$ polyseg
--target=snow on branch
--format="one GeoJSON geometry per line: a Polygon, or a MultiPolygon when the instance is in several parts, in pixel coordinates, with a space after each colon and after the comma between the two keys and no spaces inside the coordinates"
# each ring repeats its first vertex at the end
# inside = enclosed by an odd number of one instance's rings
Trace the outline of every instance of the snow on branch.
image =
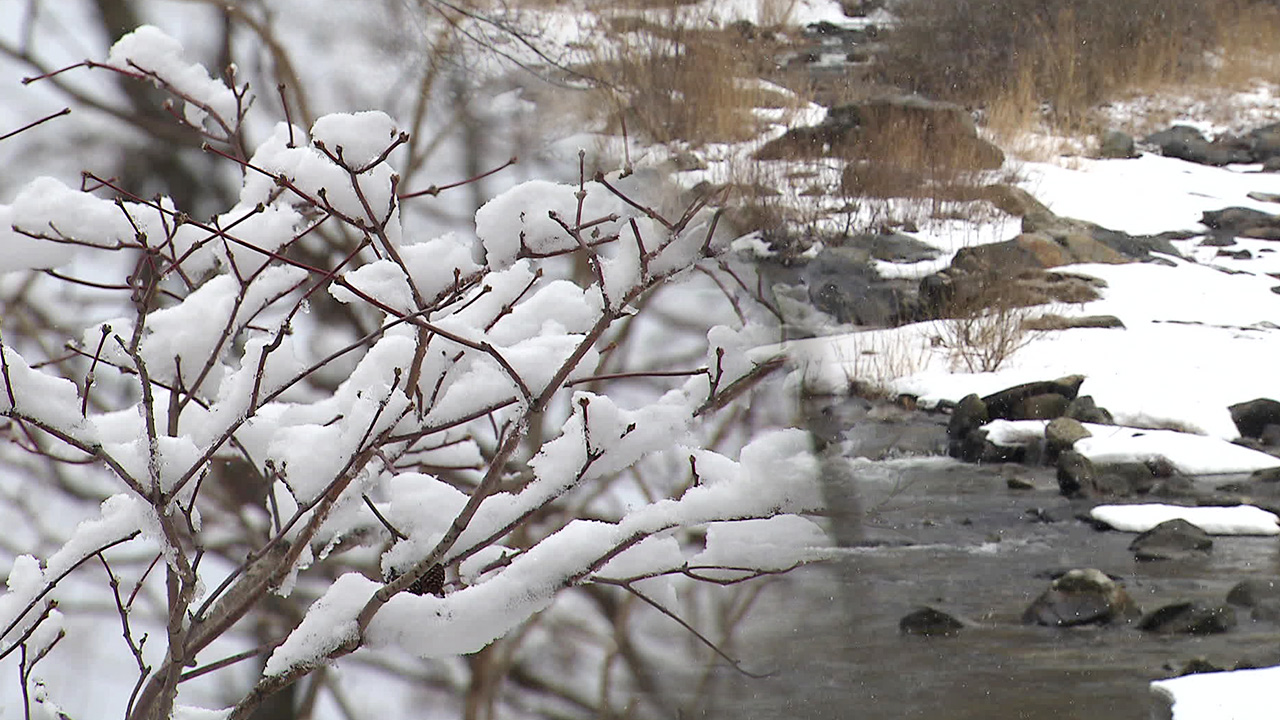
{"type": "Polygon", "coordinates": [[[115,44],[105,66],[160,87],[186,104],[177,121],[206,141],[216,133],[231,149],[204,148],[243,173],[239,196],[225,213],[200,221],[163,197],[143,198],[117,180],[86,174],[83,191],[47,178],[34,180],[0,216],[16,251],[0,271],[72,266],[95,271],[93,312],[67,320],[67,356],[39,359],[40,343],[0,344],[0,409],[14,442],[69,472],[111,477],[116,493],[45,562],[19,557],[0,604],[0,650],[48,654],[57,587],[89,557],[102,561],[139,675],[127,717],[168,717],[180,707],[180,684],[201,657],[201,675],[224,667],[201,654],[274,596],[294,596],[310,608],[287,636],[226,660],[227,665],[272,651],[264,674],[228,717],[246,717],[261,700],[321,666],[358,649],[403,651],[428,659],[477,652],[550,606],[565,589],[592,584],[624,588],[676,617],[675,576],[725,584],[780,571],[820,556],[821,534],[797,515],[821,508],[807,435],[794,429],[759,435],[733,457],[701,445],[710,416],[737,401],[778,365],[750,363],[743,351],[771,339],[733,302],[742,323],[714,328],[674,370],[661,343],[629,358],[619,350],[654,291],[697,267],[714,273],[728,244],[702,198],[669,217],[619,177],[588,176],[582,158],[578,184],[527,181],[489,201],[475,215],[474,230],[424,238],[402,219],[401,198],[427,203],[423,193],[400,194],[395,166],[409,135],[384,112],[328,115],[308,132],[281,122],[251,155],[235,147],[250,98],[184,59],[181,45],[154,27],[142,27],[115,44]],[[164,612],[150,641],[167,647],[162,660],[147,666],[106,548],[137,544],[165,561],[135,581],[163,583],[164,612]],[[645,489],[641,499],[616,489],[615,479],[662,458],[691,473],[645,489]],[[662,392],[615,393],[616,381],[660,380],[662,392]],[[220,566],[202,560],[225,546],[239,549],[220,566]],[[681,532],[705,529],[705,544],[688,544],[681,532]],[[307,572],[328,562],[332,573],[307,572]]]}

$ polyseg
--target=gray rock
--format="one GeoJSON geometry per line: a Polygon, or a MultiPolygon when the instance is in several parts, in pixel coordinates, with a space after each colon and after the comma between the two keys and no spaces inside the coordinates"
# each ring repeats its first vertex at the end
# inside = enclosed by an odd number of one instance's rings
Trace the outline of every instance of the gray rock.
{"type": "Polygon", "coordinates": [[[1097,472],[1092,461],[1074,450],[1068,450],[1060,453],[1057,463],[1057,478],[1061,495],[1068,497],[1080,497],[1092,492],[1096,486],[1097,472]]]}
{"type": "MultiPolygon", "coordinates": [[[[975,454],[972,450],[966,451],[966,439],[990,420],[985,402],[975,394],[970,394],[962,399],[952,411],[951,417],[947,427],[948,445],[948,455],[964,459],[966,454],[971,455],[975,454]]],[[[980,445],[976,453],[980,457],[981,451],[980,445]]],[[[969,458],[970,462],[977,458],[969,458]]]]}
{"type": "Polygon", "coordinates": [[[1247,579],[1238,583],[1230,589],[1225,599],[1228,604],[1247,607],[1253,607],[1263,603],[1280,603],[1280,580],[1247,579]]]}
{"type": "Polygon", "coordinates": [[[1128,548],[1135,553],[1135,559],[1141,561],[1164,560],[1179,560],[1203,555],[1211,551],[1214,542],[1203,529],[1183,519],[1173,519],[1159,524],[1153,528],[1138,535],[1128,548]]]}
{"type": "Polygon", "coordinates": [[[1091,436],[1090,432],[1077,420],[1067,417],[1058,417],[1050,422],[1046,427],[1045,431],[1046,449],[1049,457],[1054,460],[1064,451],[1068,450],[1079,440],[1091,436]]]}
{"type": "Polygon", "coordinates": [[[1216,634],[1226,632],[1237,625],[1236,611],[1231,606],[1213,606],[1197,602],[1180,602],[1164,606],[1144,616],[1138,625],[1139,629],[1160,634],[1182,634],[1201,635],[1216,634]]]}
{"type": "Polygon", "coordinates": [[[1127,621],[1138,616],[1141,612],[1121,585],[1097,569],[1072,569],[1056,579],[1025,611],[1022,618],[1024,623],[1061,627],[1066,627],[1090,624],[1105,624],[1117,621],[1127,621]]]}
{"type": "Polygon", "coordinates": [[[1115,130],[1109,130],[1102,137],[1099,153],[1101,158],[1122,159],[1133,158],[1137,156],[1133,137],[1126,133],[1115,130]]]}
{"type": "Polygon", "coordinates": [[[933,259],[942,254],[940,250],[911,236],[894,232],[856,235],[850,238],[846,243],[867,249],[871,258],[892,263],[915,263],[933,259]]]}
{"type": "Polygon", "coordinates": [[[1061,417],[1065,412],[1070,402],[1064,395],[1057,393],[1043,393],[1025,398],[1020,405],[1020,417],[1012,419],[1029,419],[1050,420],[1061,417]]]}
{"type": "Polygon", "coordinates": [[[1085,378],[1081,375],[1073,375],[1050,381],[1041,381],[1022,384],[1005,389],[982,398],[990,419],[1024,419],[1028,417],[1025,404],[1028,399],[1038,395],[1056,394],[1069,401],[1075,398],[1085,378]]]}
{"type": "Polygon", "coordinates": [[[964,623],[949,614],[928,606],[919,609],[903,617],[899,623],[900,632],[904,634],[917,635],[929,637],[940,636],[953,636],[964,628],[964,623]]]}
{"type": "Polygon", "coordinates": [[[1072,317],[1049,313],[1028,319],[1024,324],[1029,330],[1044,331],[1058,331],[1072,329],[1124,329],[1125,325],[1118,317],[1111,315],[1097,315],[1072,317]]]}
{"type": "Polygon", "coordinates": [[[805,268],[803,277],[812,305],[835,318],[838,322],[877,327],[894,326],[914,319],[919,314],[915,283],[907,280],[882,279],[868,261],[869,255],[865,249],[853,247],[824,248],[805,268]]]}
{"type": "Polygon", "coordinates": [[[1187,126],[1174,126],[1169,129],[1152,134],[1143,139],[1145,143],[1155,145],[1163,155],[1201,164],[1220,166],[1235,163],[1248,163],[1253,161],[1252,154],[1246,149],[1232,147],[1230,142],[1210,142],[1197,129],[1187,126]]]}
{"type": "Polygon", "coordinates": [[[1280,402],[1269,398],[1260,398],[1232,405],[1228,408],[1234,423],[1242,436],[1254,438],[1261,438],[1265,427],[1272,424],[1280,424],[1280,402]]]}
{"type": "Polygon", "coordinates": [[[1091,395],[1075,397],[1067,409],[1063,416],[1077,420],[1082,423],[1088,423],[1108,425],[1114,425],[1114,420],[1110,412],[1103,408],[1097,406],[1091,395]]]}

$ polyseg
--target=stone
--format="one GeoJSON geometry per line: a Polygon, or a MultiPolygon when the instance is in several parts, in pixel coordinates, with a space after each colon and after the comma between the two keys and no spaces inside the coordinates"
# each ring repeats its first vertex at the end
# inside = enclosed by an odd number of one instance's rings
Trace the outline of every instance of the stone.
{"type": "MultiPolygon", "coordinates": [[[[754,156],[758,160],[842,158],[852,161],[871,161],[884,160],[892,155],[891,143],[910,142],[921,148],[919,167],[896,166],[901,170],[920,179],[939,171],[944,172],[995,170],[1003,166],[1004,154],[1000,149],[980,136],[969,112],[962,106],[953,103],[931,100],[915,95],[887,95],[829,108],[825,119],[819,125],[792,129],[782,136],[765,144],[754,156]]],[[[886,162],[872,162],[885,170],[891,165],[886,162]]]]}
{"type": "Polygon", "coordinates": [[[1056,393],[1043,393],[1025,398],[1022,402],[1019,409],[1019,417],[1012,419],[1023,419],[1050,420],[1061,417],[1065,413],[1070,401],[1063,395],[1056,393]]]}
{"type": "Polygon", "coordinates": [[[940,250],[911,236],[895,232],[882,232],[857,235],[847,238],[846,244],[866,249],[872,259],[895,263],[915,263],[933,259],[941,254],[940,250]]]}
{"type": "Polygon", "coordinates": [[[1098,406],[1091,395],[1079,396],[1072,400],[1064,414],[1065,417],[1071,418],[1083,423],[1114,425],[1114,420],[1110,412],[1098,406]]]}
{"type": "Polygon", "coordinates": [[[1047,313],[1035,317],[1029,318],[1024,322],[1025,328],[1036,331],[1059,331],[1071,329],[1124,329],[1125,325],[1118,317],[1111,315],[1096,315],[1072,317],[1064,316],[1052,313],[1047,313]]]}
{"type": "Polygon", "coordinates": [[[1103,136],[1100,143],[1099,156],[1103,158],[1114,159],[1127,159],[1136,157],[1135,142],[1131,135],[1117,130],[1109,130],[1103,136]]]}
{"type": "Polygon", "coordinates": [[[1176,158],[1200,164],[1219,166],[1235,163],[1252,163],[1252,155],[1248,150],[1234,147],[1228,142],[1210,142],[1196,128],[1180,125],[1146,136],[1143,142],[1157,147],[1164,156],[1176,158]]]}
{"type": "Polygon", "coordinates": [[[1250,208],[1240,207],[1230,207],[1217,211],[1206,211],[1202,213],[1201,223],[1207,227],[1221,234],[1230,235],[1241,235],[1251,229],[1267,227],[1274,227],[1280,224],[1280,217],[1264,212],[1250,208]]]}
{"type": "Polygon", "coordinates": [[[1131,258],[1127,257],[1117,250],[1088,234],[1082,233],[1069,233],[1059,238],[1055,238],[1068,252],[1074,262],[1085,263],[1120,264],[1130,262],[1131,258]]]}
{"type": "Polygon", "coordinates": [[[1072,569],[1054,580],[1049,586],[1025,611],[1022,618],[1024,623],[1060,627],[1067,627],[1090,624],[1106,624],[1116,621],[1127,621],[1140,615],[1139,609],[1121,585],[1097,569],[1072,569]]]}
{"type": "Polygon", "coordinates": [[[883,327],[894,326],[916,319],[919,314],[916,283],[909,280],[881,278],[869,261],[869,252],[863,248],[842,246],[825,248],[807,264],[803,272],[803,281],[808,290],[809,300],[813,306],[833,317],[839,322],[864,326],[883,327]]]}
{"type": "Polygon", "coordinates": [[[1225,633],[1237,624],[1236,610],[1229,605],[1213,606],[1198,602],[1179,602],[1164,606],[1144,616],[1138,624],[1139,629],[1160,634],[1179,634],[1202,635],[1225,633]]]}
{"type": "Polygon", "coordinates": [[[948,446],[948,454],[954,457],[964,457],[965,439],[990,420],[986,405],[975,393],[964,397],[954,408],[947,426],[948,446]]]}
{"type": "Polygon", "coordinates": [[[1270,424],[1280,424],[1280,402],[1269,398],[1258,398],[1253,400],[1232,405],[1228,408],[1234,423],[1242,436],[1253,438],[1260,438],[1266,426],[1270,424]]]}
{"type": "Polygon", "coordinates": [[[1142,561],[1167,560],[1180,560],[1207,554],[1213,548],[1213,540],[1203,529],[1183,519],[1173,519],[1159,524],[1147,531],[1140,534],[1131,542],[1129,549],[1135,553],[1135,559],[1142,561]]]}
{"type": "Polygon", "coordinates": [[[1251,578],[1238,583],[1228,591],[1226,598],[1228,604],[1247,607],[1254,607],[1263,603],[1275,603],[1280,604],[1280,579],[1261,579],[1251,578]]]}
{"type": "Polygon", "coordinates": [[[1082,375],[1073,375],[1050,381],[1032,382],[1010,387],[982,398],[990,419],[1023,419],[1024,404],[1027,399],[1038,395],[1053,394],[1059,395],[1069,401],[1075,398],[1085,379],[1082,375]]]}
{"type": "Polygon", "coordinates": [[[1254,471],[1250,476],[1250,481],[1272,483],[1280,482],[1280,467],[1275,467],[1271,468],[1267,468],[1254,471]]]}
{"type": "Polygon", "coordinates": [[[1067,417],[1059,417],[1049,422],[1045,430],[1046,449],[1049,459],[1054,460],[1064,451],[1069,450],[1078,440],[1092,436],[1091,432],[1075,419],[1067,417]]]}
{"type": "Polygon", "coordinates": [[[964,628],[964,623],[949,614],[931,607],[926,606],[910,613],[902,618],[899,623],[900,632],[904,634],[926,636],[924,637],[953,636],[964,628]]]}
{"type": "Polygon", "coordinates": [[[1061,495],[1068,497],[1081,497],[1091,492],[1096,485],[1097,473],[1093,463],[1088,458],[1073,450],[1068,450],[1060,453],[1057,462],[1057,478],[1061,495]]]}

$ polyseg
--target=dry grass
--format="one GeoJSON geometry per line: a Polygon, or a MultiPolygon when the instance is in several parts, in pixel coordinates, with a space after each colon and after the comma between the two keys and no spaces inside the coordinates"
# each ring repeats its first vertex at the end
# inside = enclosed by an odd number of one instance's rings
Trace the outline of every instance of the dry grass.
{"type": "MultiPolygon", "coordinates": [[[[748,26],[717,27],[688,8],[672,5],[644,16],[615,12],[606,16],[600,41],[594,44],[579,72],[597,81],[594,99],[584,104],[604,112],[605,131],[657,143],[683,142],[695,147],[711,143],[734,143],[755,139],[765,127],[754,111],[758,108],[795,109],[804,103],[757,81],[761,70],[777,48],[774,40],[748,26]],[[655,21],[655,12],[663,18],[655,21]]],[[[782,23],[790,12],[790,4],[784,0],[772,0],[762,5],[762,15],[768,7],[768,21],[782,23]]]]}
{"type": "Polygon", "coordinates": [[[1027,133],[1046,121],[1054,131],[1087,135],[1099,129],[1098,105],[1106,102],[1173,91],[1183,95],[1201,88],[1247,89],[1261,81],[1274,81],[1280,68],[1280,7],[1267,0],[1010,0],[994,3],[981,0],[907,0],[898,7],[904,22],[890,36],[884,66],[887,77],[912,89],[985,108],[986,124],[1002,141],[1027,133]]]}
{"type": "Polygon", "coordinates": [[[899,331],[870,331],[852,336],[836,350],[838,360],[841,364],[849,392],[868,399],[892,399],[897,394],[892,388],[893,381],[922,372],[928,365],[929,351],[916,338],[899,331]]]}

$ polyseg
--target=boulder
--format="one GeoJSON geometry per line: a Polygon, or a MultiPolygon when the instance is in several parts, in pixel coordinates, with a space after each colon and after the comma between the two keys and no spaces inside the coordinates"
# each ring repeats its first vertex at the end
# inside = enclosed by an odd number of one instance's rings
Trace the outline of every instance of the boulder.
{"type": "Polygon", "coordinates": [[[1280,239],[1280,216],[1245,207],[1230,207],[1215,211],[1204,211],[1200,222],[1211,230],[1202,244],[1224,246],[1234,243],[1234,237],[1245,237],[1263,239],[1280,239]]]}
{"type": "Polygon", "coordinates": [[[765,144],[755,155],[758,160],[770,160],[829,157],[877,161],[915,173],[996,170],[1003,166],[1004,156],[1000,149],[980,136],[972,118],[964,107],[953,103],[929,100],[918,95],[889,95],[829,108],[825,119],[819,125],[792,129],[782,136],[765,144]],[[918,147],[920,157],[914,163],[905,165],[898,148],[904,142],[918,147]]]}
{"type": "Polygon", "coordinates": [[[1021,419],[1051,420],[1062,416],[1067,408],[1070,401],[1064,395],[1057,393],[1042,393],[1024,399],[1020,408],[1021,419]]]}
{"type": "Polygon", "coordinates": [[[1273,123],[1250,131],[1246,136],[1252,156],[1254,162],[1266,162],[1280,156],[1280,123],[1273,123]]]}
{"type": "Polygon", "coordinates": [[[1211,537],[1201,528],[1183,519],[1172,519],[1164,522],[1147,531],[1140,534],[1131,542],[1129,549],[1135,553],[1135,559],[1142,561],[1184,559],[1203,555],[1211,551],[1213,544],[1211,537]]]}
{"type": "Polygon", "coordinates": [[[941,254],[940,250],[909,235],[895,232],[882,232],[855,235],[845,241],[846,245],[865,249],[871,259],[894,263],[916,263],[936,258],[941,254]]]}
{"type": "Polygon", "coordinates": [[[1061,495],[1068,497],[1081,497],[1091,493],[1096,484],[1097,473],[1091,460],[1072,449],[1060,453],[1057,462],[1057,478],[1061,495]]]}
{"type": "Polygon", "coordinates": [[[1103,136],[1100,143],[1099,156],[1103,158],[1114,159],[1127,159],[1137,157],[1134,138],[1128,134],[1117,130],[1109,130],[1103,136]]]}
{"type": "Polygon", "coordinates": [[[1048,458],[1054,460],[1064,451],[1068,450],[1079,440],[1091,436],[1090,432],[1077,420],[1067,417],[1058,417],[1050,422],[1046,427],[1045,431],[1046,449],[1048,458]]]}
{"type": "Polygon", "coordinates": [[[1128,621],[1140,615],[1140,611],[1122,586],[1097,569],[1072,569],[1054,580],[1049,586],[1025,611],[1022,618],[1024,623],[1061,627],[1066,627],[1090,624],[1106,624],[1116,621],[1128,621]]]}
{"type": "Polygon", "coordinates": [[[964,627],[964,623],[949,614],[931,607],[926,606],[910,613],[902,618],[899,623],[900,632],[904,634],[932,637],[937,636],[952,636],[958,633],[964,627]]]}
{"type": "Polygon", "coordinates": [[[1076,397],[1079,389],[1085,379],[1083,375],[1071,375],[1056,380],[1032,382],[1011,387],[981,398],[990,419],[1007,419],[1011,420],[1028,419],[1026,403],[1028,399],[1036,396],[1052,394],[1061,396],[1068,402],[1076,397]]]}
{"type": "Polygon", "coordinates": [[[1114,420],[1110,412],[1098,406],[1091,395],[1079,396],[1072,400],[1064,414],[1065,417],[1071,418],[1083,423],[1114,425],[1114,420]]]}
{"type": "MultiPolygon", "coordinates": [[[[971,449],[966,453],[966,441],[969,436],[975,434],[978,428],[990,421],[986,405],[976,394],[971,394],[963,398],[953,409],[947,428],[948,444],[948,452],[950,456],[973,461],[977,458],[965,458],[965,455],[974,455],[971,449]]],[[[977,454],[981,454],[980,445],[977,454]]],[[[985,436],[981,439],[985,441],[985,436]]]]}
{"type": "Polygon", "coordinates": [[[866,249],[854,247],[826,248],[807,264],[803,273],[803,279],[812,305],[835,318],[838,322],[881,327],[898,325],[915,319],[919,314],[917,295],[917,283],[907,280],[881,278],[869,261],[869,253],[866,249]]]}
{"type": "Polygon", "coordinates": [[[1280,579],[1248,579],[1238,583],[1229,590],[1226,599],[1227,604],[1246,607],[1255,607],[1264,603],[1270,603],[1280,605],[1280,579]]]}
{"type": "Polygon", "coordinates": [[[1120,319],[1112,315],[1098,315],[1071,317],[1051,313],[1047,313],[1036,317],[1028,318],[1024,324],[1027,329],[1038,331],[1059,331],[1071,329],[1124,329],[1125,325],[1120,319]]]}
{"type": "Polygon", "coordinates": [[[1200,164],[1219,166],[1236,163],[1248,163],[1253,161],[1252,154],[1246,149],[1232,147],[1229,142],[1212,142],[1205,138],[1197,129],[1181,124],[1143,137],[1143,142],[1157,147],[1162,155],[1200,164]]]}
{"type": "Polygon", "coordinates": [[[1232,405],[1228,408],[1234,423],[1242,436],[1253,438],[1261,438],[1267,425],[1273,425],[1280,424],[1280,402],[1269,398],[1260,398],[1232,405]]]}
{"type": "Polygon", "coordinates": [[[1162,634],[1181,634],[1202,635],[1225,633],[1237,624],[1236,610],[1228,605],[1213,606],[1198,602],[1178,602],[1160,608],[1144,616],[1137,627],[1142,630],[1162,634]]]}

